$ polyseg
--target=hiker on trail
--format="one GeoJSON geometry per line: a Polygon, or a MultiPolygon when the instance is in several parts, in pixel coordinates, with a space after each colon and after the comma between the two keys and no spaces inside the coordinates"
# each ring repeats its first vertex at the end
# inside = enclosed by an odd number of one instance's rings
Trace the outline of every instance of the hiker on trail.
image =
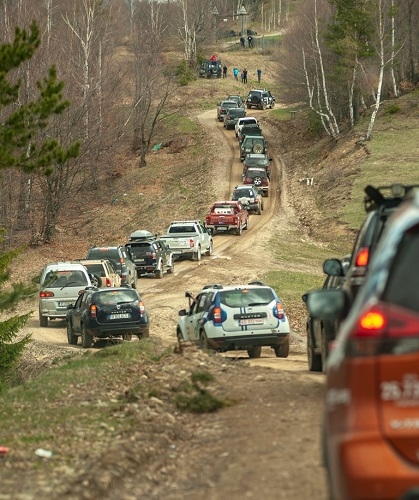
{"type": "Polygon", "coordinates": [[[241,44],[241,47],[244,48],[245,48],[245,40],[244,36],[241,36],[240,40],[241,44]]]}
{"type": "Polygon", "coordinates": [[[248,72],[246,68],[243,71],[243,83],[247,84],[247,74],[248,72]]]}
{"type": "Polygon", "coordinates": [[[251,48],[253,47],[253,38],[250,34],[248,37],[248,47],[251,48]]]}
{"type": "Polygon", "coordinates": [[[235,80],[239,81],[238,80],[239,71],[237,67],[234,67],[233,72],[233,73],[235,80]]]}
{"type": "Polygon", "coordinates": [[[257,72],[258,83],[262,82],[261,81],[261,77],[262,71],[261,69],[257,69],[257,70],[256,74],[257,72]]]}
{"type": "Polygon", "coordinates": [[[227,71],[228,69],[226,65],[224,65],[223,68],[223,78],[226,78],[227,76],[227,71]]]}

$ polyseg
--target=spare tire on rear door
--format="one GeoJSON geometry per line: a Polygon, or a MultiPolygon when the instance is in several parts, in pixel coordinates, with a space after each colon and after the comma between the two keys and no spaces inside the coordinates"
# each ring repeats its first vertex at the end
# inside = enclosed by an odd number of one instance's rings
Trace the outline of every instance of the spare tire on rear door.
{"type": "Polygon", "coordinates": [[[253,95],[251,98],[251,102],[255,104],[257,104],[259,101],[260,100],[258,96],[257,95],[253,95]]]}
{"type": "Polygon", "coordinates": [[[257,154],[261,154],[263,153],[263,149],[264,149],[262,144],[255,144],[252,149],[253,149],[253,152],[257,154]]]}

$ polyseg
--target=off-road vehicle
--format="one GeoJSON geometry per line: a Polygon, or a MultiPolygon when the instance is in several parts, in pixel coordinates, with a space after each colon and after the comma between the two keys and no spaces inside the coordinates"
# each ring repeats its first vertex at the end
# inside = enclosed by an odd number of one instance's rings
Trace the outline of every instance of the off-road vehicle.
{"type": "Polygon", "coordinates": [[[205,78],[221,78],[222,74],[222,66],[221,61],[205,60],[201,62],[199,69],[199,76],[205,78]]]}
{"type": "Polygon", "coordinates": [[[247,154],[252,153],[263,154],[267,154],[267,143],[264,137],[260,136],[246,135],[243,140],[240,146],[240,158],[242,162],[245,159],[247,154]]]}
{"type": "Polygon", "coordinates": [[[275,97],[267,90],[255,89],[250,91],[247,97],[246,101],[246,105],[248,109],[252,108],[263,109],[270,108],[272,109],[275,105],[275,97]]]}

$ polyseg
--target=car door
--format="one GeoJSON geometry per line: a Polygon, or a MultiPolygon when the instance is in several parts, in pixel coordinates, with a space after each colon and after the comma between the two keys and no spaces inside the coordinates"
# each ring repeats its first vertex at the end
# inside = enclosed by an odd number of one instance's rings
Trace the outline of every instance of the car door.
{"type": "Polygon", "coordinates": [[[85,301],[87,294],[85,293],[81,293],[83,294],[80,294],[74,305],[72,312],[71,310],[72,323],[72,327],[74,332],[80,333],[81,331],[81,319],[83,304],[85,301]]]}
{"type": "Polygon", "coordinates": [[[189,312],[188,317],[185,323],[185,327],[187,339],[193,341],[198,340],[197,331],[199,336],[199,330],[197,327],[200,318],[198,308],[199,303],[203,294],[199,294],[195,299],[191,307],[189,312]]]}
{"type": "Polygon", "coordinates": [[[106,263],[105,261],[106,270],[109,275],[111,282],[111,286],[114,287],[119,287],[120,285],[121,279],[116,270],[112,264],[111,261],[107,261],[106,263]]]}

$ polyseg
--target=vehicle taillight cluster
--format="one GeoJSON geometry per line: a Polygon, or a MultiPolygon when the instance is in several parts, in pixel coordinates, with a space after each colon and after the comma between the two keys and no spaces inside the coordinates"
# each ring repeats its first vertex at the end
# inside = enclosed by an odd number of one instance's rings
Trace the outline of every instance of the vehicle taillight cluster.
{"type": "Polygon", "coordinates": [[[190,248],[193,248],[194,246],[194,239],[191,238],[189,241],[190,245],[190,248]]]}
{"type": "Polygon", "coordinates": [[[145,312],[145,307],[143,302],[141,301],[139,301],[138,304],[138,308],[140,312],[140,313],[142,316],[145,312]]]}
{"type": "Polygon", "coordinates": [[[39,298],[44,298],[53,297],[54,295],[55,294],[51,291],[40,291],[39,296],[41,297],[39,298]]]}
{"type": "Polygon", "coordinates": [[[106,277],[106,287],[110,287],[112,286],[110,278],[106,277]]]}
{"type": "Polygon", "coordinates": [[[213,312],[213,322],[216,323],[222,323],[222,312],[220,307],[214,307],[213,312]]]}
{"type": "Polygon", "coordinates": [[[276,302],[273,312],[274,316],[279,319],[284,319],[285,317],[285,316],[282,304],[281,302],[276,302]]]}
{"type": "Polygon", "coordinates": [[[97,316],[97,308],[95,304],[91,304],[89,310],[89,314],[91,318],[96,318],[97,316]]]}
{"type": "Polygon", "coordinates": [[[358,252],[357,256],[356,257],[355,265],[358,267],[364,267],[368,265],[369,259],[370,249],[367,247],[362,247],[358,252]]]}

